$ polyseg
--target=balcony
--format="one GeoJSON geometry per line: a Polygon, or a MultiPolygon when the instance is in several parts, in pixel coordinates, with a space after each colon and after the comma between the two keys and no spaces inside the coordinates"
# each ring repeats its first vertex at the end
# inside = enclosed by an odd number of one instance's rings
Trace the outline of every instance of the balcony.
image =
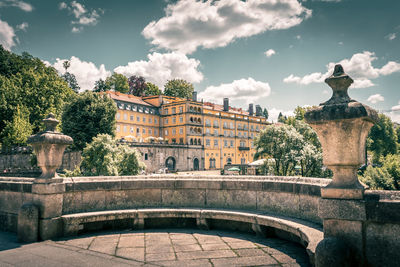
{"type": "Polygon", "coordinates": [[[249,147],[245,146],[240,146],[238,147],[239,151],[248,151],[251,149],[249,147]]]}

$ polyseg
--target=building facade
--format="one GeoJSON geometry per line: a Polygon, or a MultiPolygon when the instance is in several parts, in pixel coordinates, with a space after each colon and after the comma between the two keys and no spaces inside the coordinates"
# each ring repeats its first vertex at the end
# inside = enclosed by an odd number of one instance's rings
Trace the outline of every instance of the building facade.
{"type": "Polygon", "coordinates": [[[195,158],[199,161],[182,165],[194,167],[189,169],[221,169],[228,164],[246,164],[253,161],[255,152],[253,142],[256,136],[268,123],[262,115],[261,107],[257,105],[254,110],[252,103],[247,111],[229,106],[229,99],[225,97],[223,105],[197,101],[195,92],[193,99],[185,99],[167,96],[155,96],[139,97],[109,91],[105,93],[116,102],[118,109],[116,116],[116,138],[139,143],[152,143],[163,140],[169,144],[190,148],[202,148],[203,155],[195,158]]]}

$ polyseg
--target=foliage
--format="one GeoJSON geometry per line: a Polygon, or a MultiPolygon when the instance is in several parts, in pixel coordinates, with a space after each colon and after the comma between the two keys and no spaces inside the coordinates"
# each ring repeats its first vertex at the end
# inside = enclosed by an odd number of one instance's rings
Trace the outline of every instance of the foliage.
{"type": "Polygon", "coordinates": [[[100,79],[96,81],[95,84],[93,91],[94,92],[103,92],[107,91],[111,89],[103,79],[100,79]]]}
{"type": "Polygon", "coordinates": [[[71,136],[74,140],[73,148],[79,150],[83,149],[87,143],[90,143],[94,137],[101,133],[108,134],[114,136],[115,124],[115,117],[117,110],[116,105],[112,99],[102,95],[87,91],[78,95],[69,103],[65,107],[62,117],[62,130],[64,134],[71,136]]]}
{"type": "Polygon", "coordinates": [[[107,87],[115,91],[117,91],[123,93],[128,93],[129,91],[129,87],[128,80],[124,75],[116,73],[113,73],[111,76],[107,77],[107,78],[105,82],[107,87]]]}
{"type": "Polygon", "coordinates": [[[164,95],[169,96],[171,96],[183,98],[191,98],[194,90],[193,84],[182,79],[173,79],[173,80],[166,81],[168,82],[164,85],[164,95]]]}
{"type": "Polygon", "coordinates": [[[302,107],[298,106],[297,106],[294,112],[295,114],[296,121],[297,120],[304,120],[304,116],[306,112],[306,109],[302,107]]]}
{"type": "Polygon", "coordinates": [[[83,175],[91,176],[104,175],[110,176],[125,175],[137,175],[145,166],[140,160],[140,154],[135,149],[127,147],[126,145],[117,146],[117,141],[112,136],[105,134],[100,134],[94,138],[92,142],[85,147],[82,154],[81,168],[83,175]]]}
{"type": "Polygon", "coordinates": [[[21,108],[26,107],[26,114],[29,114],[29,121],[33,128],[33,133],[40,131],[43,127],[42,120],[51,112],[55,113],[56,117],[60,117],[64,104],[70,99],[73,94],[72,89],[68,87],[67,83],[60,77],[55,69],[51,67],[46,67],[40,59],[34,58],[27,53],[22,53],[22,56],[6,51],[0,44],[0,139],[4,138],[3,130],[14,117],[17,112],[17,107],[21,108]]]}
{"type": "Polygon", "coordinates": [[[395,189],[394,187],[394,183],[393,178],[385,168],[383,168],[368,166],[363,176],[360,177],[360,181],[364,183],[370,187],[370,189],[381,190],[391,190],[395,189]]]}
{"type": "Polygon", "coordinates": [[[128,94],[134,95],[137,96],[144,96],[147,86],[144,77],[135,75],[128,78],[129,89],[128,94]]]}
{"type": "Polygon", "coordinates": [[[397,154],[397,135],[394,129],[393,124],[389,117],[383,114],[379,114],[378,122],[372,127],[368,136],[367,147],[369,151],[373,152],[373,163],[379,163],[380,156],[385,156],[389,154],[397,154]]]}
{"type": "Polygon", "coordinates": [[[399,154],[395,155],[390,155],[389,153],[383,160],[383,166],[391,176],[393,179],[393,183],[394,187],[396,190],[400,190],[400,156],[399,154]]]}
{"type": "Polygon", "coordinates": [[[68,68],[70,67],[70,63],[69,61],[65,61],[64,60],[63,65],[65,69],[65,72],[61,77],[68,83],[69,87],[75,91],[77,93],[79,92],[80,88],[80,86],[79,86],[75,76],[74,74],[68,72],[68,68]]]}
{"type": "Polygon", "coordinates": [[[29,112],[27,108],[23,106],[17,106],[17,109],[13,116],[12,122],[7,122],[3,132],[4,137],[3,142],[4,146],[8,146],[9,147],[14,145],[19,146],[26,145],[27,138],[31,135],[32,131],[32,126],[29,122],[29,112]]]}
{"type": "Polygon", "coordinates": [[[147,84],[147,89],[146,87],[145,94],[146,96],[161,95],[162,93],[158,86],[150,82],[145,83],[147,84]]]}
{"type": "Polygon", "coordinates": [[[263,111],[263,115],[267,120],[269,116],[269,115],[268,111],[265,107],[263,111]]]}
{"type": "Polygon", "coordinates": [[[286,123],[287,117],[286,116],[282,116],[284,115],[280,112],[278,116],[278,122],[282,123],[286,123]]]}

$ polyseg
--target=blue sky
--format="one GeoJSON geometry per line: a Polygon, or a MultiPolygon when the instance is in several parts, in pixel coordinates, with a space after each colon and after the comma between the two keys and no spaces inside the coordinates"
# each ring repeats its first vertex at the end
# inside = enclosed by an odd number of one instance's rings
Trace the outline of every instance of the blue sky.
{"type": "Polygon", "coordinates": [[[233,106],[246,108],[249,103],[259,104],[270,111],[271,119],[275,121],[279,111],[288,114],[297,106],[316,105],[330,98],[331,90],[323,81],[332,70],[335,63],[342,63],[345,70],[355,81],[350,91],[351,97],[391,116],[393,120],[400,122],[400,15],[400,1],[344,0],[331,1],[313,0],[275,0],[167,1],[163,0],[107,1],[94,0],[56,1],[0,0],[0,44],[17,54],[26,51],[53,66],[63,74],[62,60],[71,60],[70,72],[75,74],[82,89],[92,89],[95,80],[106,77],[115,71],[127,75],[141,75],[162,88],[168,79],[183,78],[193,83],[201,99],[221,103],[223,97],[229,97],[233,106]]]}

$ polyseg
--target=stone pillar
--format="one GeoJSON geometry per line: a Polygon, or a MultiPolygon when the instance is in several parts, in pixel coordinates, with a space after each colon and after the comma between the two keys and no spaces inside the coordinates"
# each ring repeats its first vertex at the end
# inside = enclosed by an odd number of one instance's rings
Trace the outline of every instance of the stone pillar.
{"type": "MultiPolygon", "coordinates": [[[[56,170],[62,163],[62,159],[65,148],[73,142],[72,138],[55,131],[58,122],[54,115],[50,113],[48,117],[43,120],[46,127],[45,131],[29,137],[28,141],[32,146],[38,159],[38,165],[42,171],[41,176],[35,179],[32,187],[33,203],[38,209],[38,232],[36,236],[43,240],[51,239],[62,235],[62,223],[61,219],[63,204],[63,194],[65,191],[65,185],[62,178],[58,177],[56,170]]],[[[19,237],[25,234],[19,229],[23,229],[24,217],[21,212],[18,221],[19,237]]]]}
{"type": "Polygon", "coordinates": [[[319,215],[323,219],[324,239],[317,247],[316,256],[316,266],[345,266],[344,263],[359,265],[365,264],[365,236],[363,230],[366,219],[366,211],[364,197],[365,186],[358,181],[357,170],[365,161],[365,152],[366,138],[370,129],[377,119],[377,113],[373,109],[349,98],[347,91],[353,81],[344,71],[341,65],[336,65],[333,74],[324,81],[333,89],[333,95],[328,101],[309,111],[305,114],[306,122],[316,131],[322,146],[324,164],[333,171],[333,177],[331,183],[321,189],[321,198],[319,204],[319,215]],[[349,251],[350,253],[333,254],[334,251],[349,251]]]}

